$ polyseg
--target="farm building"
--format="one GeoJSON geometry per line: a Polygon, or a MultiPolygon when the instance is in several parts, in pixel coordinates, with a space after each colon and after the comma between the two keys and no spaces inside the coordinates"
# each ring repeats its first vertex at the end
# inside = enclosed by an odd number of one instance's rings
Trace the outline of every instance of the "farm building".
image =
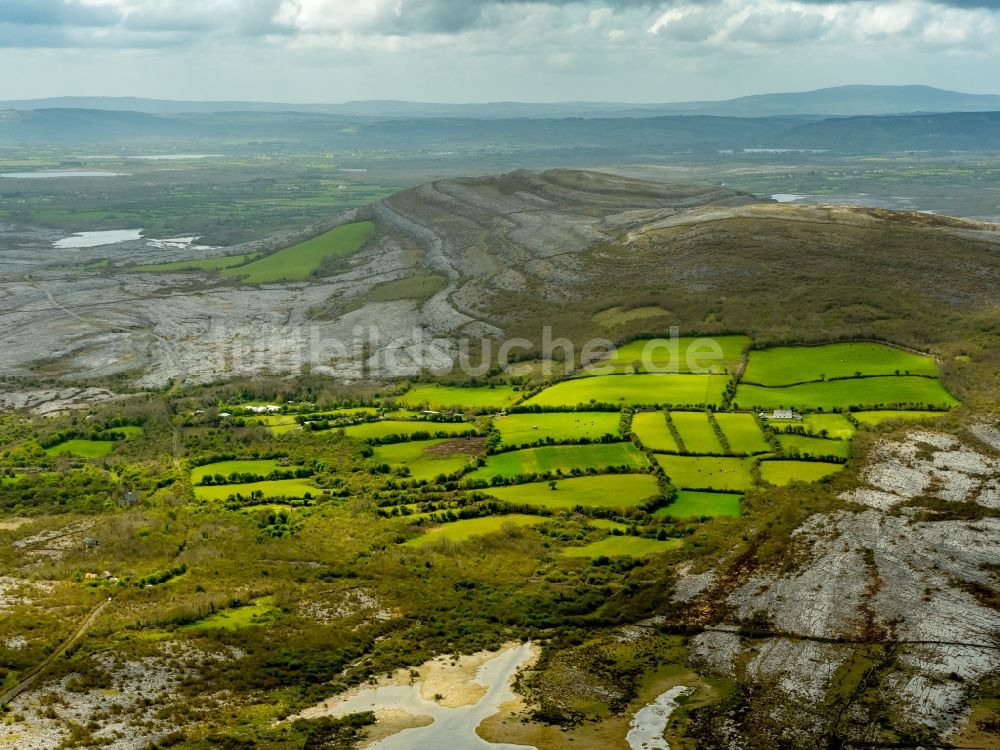
{"type": "Polygon", "coordinates": [[[793,410],[789,409],[775,409],[770,415],[762,411],[759,415],[761,419],[784,420],[800,420],[803,418],[793,410]]]}

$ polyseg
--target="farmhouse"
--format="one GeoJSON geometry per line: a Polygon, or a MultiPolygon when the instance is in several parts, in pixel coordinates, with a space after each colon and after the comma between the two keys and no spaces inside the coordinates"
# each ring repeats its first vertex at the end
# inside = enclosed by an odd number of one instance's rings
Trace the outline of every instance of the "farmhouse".
{"type": "Polygon", "coordinates": [[[803,418],[793,410],[789,409],[775,409],[772,414],[769,415],[762,411],[759,415],[760,419],[788,420],[792,419],[796,420],[800,420],[803,418]]]}

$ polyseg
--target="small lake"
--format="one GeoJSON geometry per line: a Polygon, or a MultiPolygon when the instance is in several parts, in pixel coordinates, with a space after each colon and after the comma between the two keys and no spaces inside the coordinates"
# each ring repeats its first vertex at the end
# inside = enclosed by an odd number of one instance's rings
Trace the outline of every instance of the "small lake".
{"type": "Polygon", "coordinates": [[[132,156],[126,157],[131,159],[155,161],[190,160],[213,158],[220,158],[224,155],[218,154],[155,154],[153,155],[144,155],[132,156]]]}
{"type": "Polygon", "coordinates": [[[77,233],[72,236],[54,242],[53,247],[60,249],[77,249],[110,245],[122,242],[133,241],[141,239],[142,228],[136,229],[112,230],[84,232],[77,233]]]}
{"type": "Polygon", "coordinates": [[[799,201],[808,197],[807,195],[780,193],[770,195],[770,198],[780,203],[787,203],[799,201]]]}
{"type": "Polygon", "coordinates": [[[45,179],[60,178],[105,177],[128,176],[128,173],[123,173],[107,171],[51,170],[41,170],[43,171],[24,172],[0,173],[0,178],[23,179],[45,179]]]}

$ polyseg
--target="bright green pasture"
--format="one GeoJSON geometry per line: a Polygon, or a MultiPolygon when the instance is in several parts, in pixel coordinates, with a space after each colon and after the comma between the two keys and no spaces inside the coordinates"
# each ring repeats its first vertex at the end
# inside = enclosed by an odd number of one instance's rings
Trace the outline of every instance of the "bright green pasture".
{"type": "Polygon", "coordinates": [[[670,416],[687,452],[701,454],[721,454],[725,451],[708,419],[708,415],[703,412],[671,412],[670,416]]]}
{"type": "Polygon", "coordinates": [[[327,256],[345,257],[357,251],[371,236],[374,230],[374,222],[364,221],[340,226],[318,236],[266,256],[248,264],[222,270],[223,275],[240,278],[243,282],[254,284],[284,281],[298,281],[306,279],[310,273],[318,268],[327,256]]]}
{"type": "Polygon", "coordinates": [[[387,463],[395,467],[404,466],[409,468],[411,478],[419,480],[431,480],[441,474],[450,475],[463,469],[469,464],[470,456],[480,451],[481,441],[471,443],[477,447],[473,452],[469,448],[469,441],[461,439],[439,439],[435,440],[415,441],[374,447],[374,456],[377,461],[387,463]]]}
{"type": "Polygon", "coordinates": [[[807,433],[820,435],[824,429],[827,437],[846,440],[851,438],[855,431],[855,427],[847,417],[841,414],[823,414],[815,413],[803,415],[801,420],[796,420],[788,422],[772,421],[772,425],[778,431],[785,427],[794,426],[804,427],[807,433]]]}
{"type": "Polygon", "coordinates": [[[275,470],[293,470],[300,467],[282,466],[278,460],[232,460],[212,463],[194,467],[191,472],[191,477],[194,484],[200,483],[205,476],[213,476],[217,474],[227,477],[231,474],[252,474],[260,476],[266,476],[275,470]]]}
{"type": "Polygon", "coordinates": [[[110,428],[110,431],[124,434],[126,440],[134,439],[143,433],[143,428],[140,426],[133,426],[125,426],[110,428]]]}
{"type": "Polygon", "coordinates": [[[612,434],[617,439],[621,439],[619,428],[620,415],[615,412],[559,412],[538,414],[528,413],[511,414],[493,419],[493,425],[501,433],[503,445],[508,446],[528,445],[549,438],[556,442],[574,442],[584,439],[596,440],[612,434]]]}
{"type": "Polygon", "coordinates": [[[809,455],[816,457],[835,456],[839,458],[847,458],[850,450],[850,443],[845,440],[830,439],[792,434],[780,434],[776,437],[786,455],[809,455]]]}
{"type": "Polygon", "coordinates": [[[265,481],[250,483],[206,486],[198,485],[193,488],[196,498],[206,500],[226,500],[232,495],[238,494],[245,498],[249,498],[254,491],[262,491],[265,498],[274,497],[290,497],[301,498],[308,494],[315,496],[321,493],[321,490],[301,479],[283,480],[265,481]]]}
{"type": "Polygon", "coordinates": [[[548,482],[539,482],[495,488],[490,490],[490,495],[511,503],[533,505],[551,508],[570,509],[577,506],[625,509],[635,507],[651,497],[662,494],[655,477],[649,474],[619,474],[579,477],[556,480],[556,489],[551,489],[548,482]]]}
{"type": "Polygon", "coordinates": [[[657,455],[656,459],[674,486],[679,488],[742,491],[748,489],[752,483],[751,471],[754,459],[746,458],[674,456],[670,455],[657,455]]]}
{"type": "Polygon", "coordinates": [[[274,435],[282,435],[294,431],[301,430],[302,426],[298,423],[293,415],[263,415],[261,416],[252,418],[267,426],[274,435]]]}
{"type": "Polygon", "coordinates": [[[742,382],[771,386],[784,385],[835,378],[853,377],[859,372],[864,376],[902,374],[925,375],[937,378],[938,368],[933,358],[908,352],[885,345],[868,343],[840,343],[817,346],[781,347],[751,351],[742,382]]]}
{"type": "Polygon", "coordinates": [[[110,454],[114,447],[115,441],[78,439],[70,439],[49,448],[45,451],[49,456],[66,455],[94,459],[104,457],[110,454]]]}
{"type": "Polygon", "coordinates": [[[784,387],[769,388],[741,383],[738,387],[734,403],[744,408],[758,407],[764,409],[786,408],[811,409],[827,409],[912,403],[940,406],[953,406],[960,403],[947,392],[939,381],[929,378],[913,376],[887,376],[808,383],[784,387]]]}
{"type": "Polygon", "coordinates": [[[797,481],[802,482],[814,482],[833,475],[843,469],[842,464],[788,460],[769,460],[760,462],[760,470],[761,476],[764,481],[774,485],[785,486],[797,481]]]}
{"type": "Polygon", "coordinates": [[[561,553],[568,557],[597,557],[601,556],[612,557],[624,556],[639,557],[669,551],[680,547],[684,542],[680,539],[670,539],[662,541],[641,537],[622,535],[610,535],[604,539],[582,546],[565,547],[561,553]]]}
{"type": "Polygon", "coordinates": [[[608,403],[618,405],[642,405],[665,404],[687,405],[720,404],[728,377],[719,375],[714,376],[681,374],[672,375],[652,374],[614,375],[583,377],[562,381],[540,392],[525,403],[546,407],[573,406],[590,403],[608,403]]]}
{"type": "Polygon", "coordinates": [[[771,449],[753,415],[746,413],[724,413],[720,412],[715,414],[715,418],[728,441],[732,452],[738,454],[753,454],[767,452],[771,449]]]}
{"type": "Polygon", "coordinates": [[[248,263],[253,256],[245,254],[238,255],[219,256],[201,259],[194,259],[158,264],[149,264],[137,266],[130,269],[135,272],[213,271],[239,266],[248,263]]]}
{"type": "Polygon", "coordinates": [[[345,432],[349,437],[362,440],[383,438],[390,435],[410,435],[420,432],[426,432],[432,435],[442,432],[448,435],[464,435],[476,432],[476,426],[470,423],[460,422],[406,421],[382,420],[344,427],[345,432]]]}
{"type": "Polygon", "coordinates": [[[615,372],[639,372],[718,373],[734,371],[740,362],[744,348],[751,344],[747,336],[733,335],[729,336],[681,337],[674,342],[668,338],[635,340],[617,347],[613,355],[599,363],[600,370],[592,371],[596,374],[609,374],[615,372]]]}
{"type": "Polygon", "coordinates": [[[740,503],[742,498],[741,494],[727,493],[705,492],[682,490],[677,493],[676,499],[666,507],[656,510],[653,515],[657,517],[669,517],[682,519],[691,518],[725,516],[741,516],[740,503]]]}
{"type": "Polygon", "coordinates": [[[425,408],[440,410],[452,407],[464,409],[485,409],[489,408],[500,409],[512,404],[521,397],[520,391],[516,391],[512,386],[500,385],[493,387],[466,387],[430,384],[415,384],[405,393],[394,397],[397,403],[410,408],[425,408]]]}
{"type": "Polygon", "coordinates": [[[545,446],[495,454],[487,458],[487,464],[467,476],[472,479],[489,479],[495,476],[510,478],[525,474],[561,471],[568,474],[574,467],[583,470],[604,468],[623,465],[633,469],[645,468],[648,464],[645,455],[630,443],[612,443],[606,444],[545,446]]]}
{"type": "Polygon", "coordinates": [[[507,525],[521,526],[541,524],[547,520],[543,517],[520,514],[508,514],[510,515],[489,516],[452,522],[432,528],[425,533],[406,542],[405,546],[421,547],[443,539],[451,541],[464,541],[477,536],[494,533],[503,529],[507,525]]]}
{"type": "Polygon", "coordinates": [[[666,422],[665,414],[661,411],[641,412],[634,414],[631,426],[632,431],[647,449],[654,451],[671,452],[677,452],[679,449],[673,436],[666,422]]]}
{"type": "Polygon", "coordinates": [[[180,630],[197,630],[220,629],[235,631],[249,626],[266,624],[272,621],[277,615],[278,609],[275,605],[272,597],[264,597],[251,604],[222,610],[189,624],[182,626],[180,630]]]}
{"type": "Polygon", "coordinates": [[[863,425],[877,425],[887,421],[895,420],[908,421],[916,421],[933,419],[945,416],[944,412],[924,411],[894,411],[887,410],[883,411],[872,411],[854,412],[851,416],[863,425]]]}

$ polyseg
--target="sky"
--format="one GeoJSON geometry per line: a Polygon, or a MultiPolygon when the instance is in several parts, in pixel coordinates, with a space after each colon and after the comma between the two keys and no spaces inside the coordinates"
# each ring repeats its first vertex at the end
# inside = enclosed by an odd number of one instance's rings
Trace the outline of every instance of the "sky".
{"type": "Polygon", "coordinates": [[[976,93],[1000,93],[1000,0],[541,0],[526,3],[518,0],[0,0],[0,100],[57,96],[138,96],[170,99],[335,102],[363,99],[394,99],[436,102],[530,101],[604,101],[659,102],[729,98],[748,94],[806,90],[841,84],[924,84],[976,93]]]}

